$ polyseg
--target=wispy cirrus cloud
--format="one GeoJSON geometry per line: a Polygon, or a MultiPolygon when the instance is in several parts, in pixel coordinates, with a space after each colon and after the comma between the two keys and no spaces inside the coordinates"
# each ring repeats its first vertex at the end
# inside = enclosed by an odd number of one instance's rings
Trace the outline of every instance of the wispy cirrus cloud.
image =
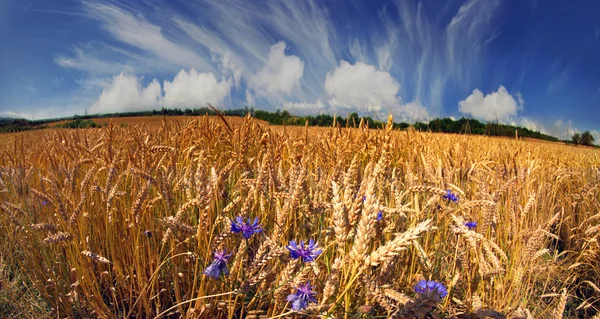
{"type": "Polygon", "coordinates": [[[466,2],[453,12],[447,3],[445,7],[428,7],[426,2],[397,1],[394,13],[389,9],[379,12],[384,26],[384,37],[375,41],[374,52],[370,54],[382,70],[388,70],[404,85],[403,95],[406,100],[421,101],[433,115],[441,114],[443,97],[449,82],[465,90],[472,89],[479,75],[476,67],[481,61],[486,50],[486,44],[493,40],[498,31],[494,27],[494,21],[500,1],[492,0],[471,0],[466,2]]]}
{"type": "Polygon", "coordinates": [[[0,85],[5,91],[0,97],[0,110],[40,109],[33,115],[72,112],[81,113],[92,105],[114,104],[114,110],[169,105],[185,108],[211,101],[219,101],[221,107],[240,107],[246,104],[270,110],[287,109],[304,114],[324,112],[341,114],[349,111],[384,119],[389,112],[398,120],[416,121],[441,116],[486,116],[473,107],[468,113],[460,113],[456,105],[472,94],[484,109],[489,106],[490,96],[509,96],[519,105],[517,92],[522,92],[528,107],[500,113],[507,123],[520,123],[530,128],[554,132],[554,120],[571,117],[579,128],[593,129],[597,122],[594,112],[600,92],[597,77],[599,64],[594,54],[600,47],[598,22],[591,9],[599,6],[591,0],[586,0],[586,6],[572,6],[569,15],[564,15],[564,4],[533,1],[510,3],[504,0],[401,0],[379,1],[355,0],[343,4],[339,1],[153,0],[138,1],[132,0],[56,0],[50,4],[40,1],[25,5],[8,2],[3,6],[0,30],[0,41],[6,44],[0,51],[0,85]],[[370,81],[353,80],[362,76],[370,81]]]}
{"type": "MultiPolygon", "coordinates": [[[[87,48],[79,47],[74,47],[72,56],[62,55],[58,55],[54,61],[60,66],[87,72],[96,75],[103,75],[108,74],[110,75],[121,72],[125,70],[130,72],[133,71],[133,67],[118,61],[116,59],[112,61],[102,57],[104,53],[98,47],[94,47],[90,44],[87,48]]],[[[102,49],[106,49],[106,46],[102,46],[102,49]]],[[[110,53],[118,53],[114,51],[110,53]]]]}
{"type": "Polygon", "coordinates": [[[196,67],[205,70],[214,70],[214,65],[198,54],[191,48],[185,46],[185,44],[175,41],[174,37],[170,37],[165,34],[162,27],[146,20],[143,16],[135,14],[117,6],[98,2],[84,2],[84,10],[88,13],[91,18],[99,20],[102,24],[102,27],[112,35],[117,40],[141,50],[152,54],[163,61],[173,64],[178,67],[196,67]]]}
{"type": "MultiPolygon", "coordinates": [[[[60,55],[55,62],[62,66],[88,72],[90,76],[127,74],[144,75],[165,81],[182,72],[197,72],[215,80],[202,82],[211,87],[221,79],[231,85],[225,92],[232,97],[221,101],[237,101],[237,105],[245,102],[273,106],[314,106],[314,111],[346,109],[369,110],[371,116],[384,117],[388,112],[410,121],[425,120],[442,112],[444,94],[449,83],[471,91],[479,72],[474,66],[480,61],[488,43],[499,34],[492,23],[499,4],[498,0],[469,0],[456,9],[447,4],[443,7],[430,7],[424,2],[397,1],[379,9],[380,23],[362,25],[359,33],[347,32],[333,14],[336,8],[314,0],[296,2],[288,1],[273,3],[235,0],[219,1],[191,1],[172,6],[156,0],[151,0],[143,5],[133,1],[113,2],[84,1],[83,14],[99,23],[101,28],[118,44],[119,50],[99,54],[77,47],[68,55],[60,55]],[[352,90],[350,79],[364,76],[367,80],[352,90]]],[[[143,88],[121,79],[123,83],[142,93],[143,88]]],[[[362,11],[364,3],[357,3],[347,10],[362,11]]]]}

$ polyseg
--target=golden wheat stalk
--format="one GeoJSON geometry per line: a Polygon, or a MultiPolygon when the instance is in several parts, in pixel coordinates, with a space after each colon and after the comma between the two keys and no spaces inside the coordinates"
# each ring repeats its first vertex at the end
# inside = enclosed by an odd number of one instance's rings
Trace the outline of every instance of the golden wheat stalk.
{"type": "Polygon", "coordinates": [[[377,266],[382,263],[389,260],[399,254],[401,251],[406,249],[411,243],[413,241],[419,238],[422,233],[434,229],[435,227],[431,225],[432,220],[428,219],[402,233],[396,235],[396,237],[383,246],[371,253],[369,257],[365,259],[365,263],[371,266],[377,266]]]}
{"type": "Polygon", "coordinates": [[[54,244],[70,240],[74,237],[72,234],[62,232],[58,232],[55,234],[50,235],[42,241],[44,242],[42,243],[49,244],[54,244]]]}
{"type": "Polygon", "coordinates": [[[81,254],[91,259],[95,262],[101,263],[104,264],[110,264],[111,262],[106,258],[90,251],[84,250],[85,251],[81,251],[81,254]]]}

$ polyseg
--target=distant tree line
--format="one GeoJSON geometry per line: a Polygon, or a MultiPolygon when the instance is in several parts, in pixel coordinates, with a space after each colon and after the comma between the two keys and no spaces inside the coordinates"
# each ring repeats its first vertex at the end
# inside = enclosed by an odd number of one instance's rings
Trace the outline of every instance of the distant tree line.
{"type": "Polygon", "coordinates": [[[82,128],[98,128],[103,126],[101,125],[96,123],[89,119],[88,119],[77,118],[72,121],[70,121],[60,125],[57,125],[57,127],[64,128],[69,128],[73,129],[82,128]]]}
{"type": "MultiPolygon", "coordinates": [[[[412,126],[416,131],[497,136],[532,138],[550,141],[559,141],[558,138],[525,128],[495,123],[483,123],[473,119],[463,118],[456,120],[449,118],[434,119],[428,123],[418,122],[411,124],[403,122],[394,123],[394,128],[404,130],[412,126]]],[[[247,106],[239,109],[220,110],[221,114],[227,116],[245,116],[249,114],[253,117],[275,125],[288,125],[331,126],[334,122],[334,116],[327,114],[299,116],[291,115],[287,110],[271,112],[263,110],[259,110],[247,106]]],[[[76,116],[70,118],[75,122],[64,124],[68,127],[94,127],[93,121],[85,122],[84,120],[96,118],[144,116],[184,116],[215,115],[215,111],[208,107],[192,108],[164,108],[160,110],[130,112],[76,116]]],[[[55,119],[31,121],[23,119],[11,119],[7,122],[0,121],[0,132],[11,132],[47,127],[39,125],[58,121],[55,119]]],[[[357,127],[361,121],[370,128],[383,127],[386,123],[367,116],[362,118],[355,112],[345,117],[335,116],[335,124],[344,127],[357,127]]],[[[572,140],[563,142],[586,145],[592,145],[594,140],[589,132],[585,132],[578,137],[574,136],[572,140]]]]}
{"type": "MultiPolygon", "coordinates": [[[[31,122],[25,119],[2,118],[0,118],[0,133],[7,133],[25,131],[34,129],[38,129],[38,127],[34,126],[31,122]]],[[[40,128],[47,128],[47,126],[44,126],[40,128]]]]}
{"type": "Polygon", "coordinates": [[[594,142],[594,138],[590,131],[586,131],[582,133],[575,133],[572,138],[571,142],[576,145],[579,145],[592,146],[594,142]]]}

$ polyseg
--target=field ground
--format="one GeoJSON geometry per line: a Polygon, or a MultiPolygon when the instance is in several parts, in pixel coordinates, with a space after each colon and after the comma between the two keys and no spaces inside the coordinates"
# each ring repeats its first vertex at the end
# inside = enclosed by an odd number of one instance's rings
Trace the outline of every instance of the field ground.
{"type": "MultiPolygon", "coordinates": [[[[101,125],[108,124],[111,120],[117,125],[125,124],[128,125],[145,125],[153,127],[161,126],[165,120],[168,122],[176,122],[181,124],[191,120],[198,119],[200,116],[165,116],[163,119],[163,116],[140,116],[138,117],[123,117],[101,118],[91,118],[90,120],[97,124],[101,125]]],[[[226,119],[230,125],[240,125],[243,121],[243,117],[225,116],[226,119]]],[[[40,124],[37,126],[46,125],[51,127],[64,124],[73,120],[62,120],[62,121],[40,124]]],[[[268,123],[263,121],[257,120],[258,123],[268,125],[268,123]]]]}
{"type": "MultiPolygon", "coordinates": [[[[90,120],[99,125],[104,125],[112,121],[117,125],[145,125],[153,127],[161,126],[164,121],[163,116],[142,116],[138,117],[123,117],[101,118],[92,118],[90,120]]],[[[198,116],[167,116],[165,118],[167,122],[175,122],[183,124],[187,121],[198,119],[198,116]]],[[[555,142],[531,138],[520,138],[520,140],[536,143],[558,144],[567,145],[561,142],[555,142]]],[[[225,116],[226,119],[230,125],[238,125],[243,122],[243,118],[234,116],[225,116]]],[[[40,124],[37,126],[46,125],[52,127],[70,122],[72,120],[65,120],[44,124],[40,124]]],[[[275,125],[272,125],[265,121],[257,120],[255,122],[265,125],[275,128],[279,126],[275,125]]],[[[298,128],[297,126],[288,126],[292,131],[298,128]]],[[[491,138],[512,139],[505,137],[493,137],[491,138]]],[[[581,148],[587,148],[584,146],[577,146],[581,148]]],[[[577,147],[573,145],[569,145],[567,146],[577,147]]],[[[314,127],[310,129],[315,129],[314,127]]]]}
{"type": "MultiPolygon", "coordinates": [[[[374,318],[599,318],[600,151],[551,143],[498,138],[405,131],[271,126],[251,119],[229,118],[231,131],[216,117],[166,117],[134,118],[115,118],[112,126],[99,129],[48,129],[0,135],[0,256],[0,317],[5,318],[160,318],[276,318],[287,317],[374,318]],[[290,241],[306,241],[313,238],[319,246],[294,248],[290,241]],[[257,228],[244,223],[258,217],[257,228]],[[298,290],[309,283],[314,293],[298,290]],[[433,288],[419,284],[419,280],[429,280],[433,288]],[[238,233],[232,223],[248,231],[238,233]]],[[[101,125],[109,119],[92,119],[101,125]]]]}

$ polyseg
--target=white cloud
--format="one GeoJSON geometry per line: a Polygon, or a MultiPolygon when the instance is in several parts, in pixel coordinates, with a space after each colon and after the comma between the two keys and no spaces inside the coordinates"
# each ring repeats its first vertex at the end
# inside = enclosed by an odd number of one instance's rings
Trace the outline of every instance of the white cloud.
{"type": "Polygon", "coordinates": [[[349,47],[349,51],[351,55],[354,59],[356,61],[366,62],[367,53],[366,52],[365,48],[361,45],[359,40],[356,37],[352,42],[349,47]]]}
{"type": "MultiPolygon", "coordinates": [[[[550,126],[550,134],[557,137],[562,140],[571,140],[573,135],[576,133],[582,133],[587,130],[578,128],[573,126],[573,124],[571,120],[566,121],[566,123],[562,120],[558,120],[550,126]]],[[[594,144],[599,145],[600,139],[600,131],[595,129],[591,129],[590,132],[594,138],[595,141],[594,144]]]]}
{"type": "Polygon", "coordinates": [[[368,108],[373,111],[378,111],[386,107],[397,106],[400,102],[397,96],[400,86],[396,80],[387,72],[383,71],[378,71],[374,66],[359,62],[353,65],[346,61],[342,60],[338,66],[326,74],[325,87],[330,99],[329,104],[334,107],[352,109],[358,109],[362,110],[368,108]]]}
{"type": "Polygon", "coordinates": [[[232,77],[235,87],[239,87],[243,71],[242,67],[238,67],[234,61],[230,52],[226,52],[221,56],[217,56],[213,54],[212,59],[215,62],[219,64],[219,69],[222,75],[228,77],[232,77]]]}
{"type": "Polygon", "coordinates": [[[390,50],[388,47],[382,47],[377,50],[377,54],[378,62],[380,70],[382,70],[388,72],[390,69],[392,65],[393,61],[390,50]]]}
{"type": "Polygon", "coordinates": [[[572,121],[570,120],[569,120],[565,123],[564,121],[559,119],[550,126],[550,131],[551,135],[555,136],[561,139],[563,139],[570,140],[573,135],[577,132],[577,129],[573,127],[572,121]]]}
{"type": "Polygon", "coordinates": [[[212,73],[201,73],[192,68],[189,72],[182,70],[175,76],[172,82],[164,81],[164,107],[192,107],[196,108],[204,106],[210,103],[216,106],[222,103],[223,99],[229,95],[232,85],[232,81],[225,79],[219,82],[212,73]]]}
{"type": "Polygon", "coordinates": [[[214,66],[203,57],[197,54],[194,50],[174,41],[163,34],[162,27],[154,24],[148,21],[140,14],[134,15],[117,6],[95,2],[84,2],[84,7],[92,18],[99,20],[103,23],[103,27],[117,40],[135,47],[158,57],[163,60],[181,67],[195,67],[205,70],[214,70],[214,66]]]}
{"type": "Polygon", "coordinates": [[[248,84],[249,88],[253,90],[256,95],[266,96],[270,96],[282,94],[289,95],[300,85],[300,79],[302,78],[304,70],[304,62],[298,57],[293,55],[289,56],[285,54],[286,44],[282,40],[271,47],[268,57],[266,65],[255,74],[250,80],[248,84]]]}
{"type": "Polygon", "coordinates": [[[163,81],[164,93],[158,80],[154,79],[144,87],[142,83],[143,78],[123,73],[114,76],[110,82],[102,80],[90,80],[91,85],[103,86],[102,92],[96,102],[90,107],[90,113],[108,113],[157,109],[162,107],[193,108],[202,107],[210,103],[216,106],[222,103],[225,98],[229,96],[234,81],[230,78],[224,78],[219,82],[213,73],[202,73],[192,68],[188,71],[182,70],[170,81],[163,81]]]}
{"type": "Polygon", "coordinates": [[[477,119],[491,122],[497,120],[504,123],[512,121],[519,111],[522,110],[525,102],[523,98],[517,93],[517,100],[509,93],[504,86],[500,86],[498,90],[484,96],[482,92],[478,89],[473,90],[473,93],[466,98],[466,99],[459,102],[459,112],[461,113],[470,115],[477,119]]]}
{"type": "Polygon", "coordinates": [[[283,104],[283,109],[293,114],[298,115],[302,115],[318,113],[322,113],[327,111],[327,107],[322,100],[318,99],[316,103],[304,102],[287,102],[283,104]]]}
{"type": "MultiPolygon", "coordinates": [[[[86,0],[82,2],[83,16],[95,21],[110,38],[108,42],[98,44],[109,48],[103,51],[91,50],[82,43],[75,44],[81,52],[67,52],[55,58],[56,63],[64,67],[90,73],[84,76],[109,77],[123,72],[159,79],[193,68],[201,72],[213,72],[217,78],[224,76],[233,79],[233,99],[243,100],[245,90],[249,101],[255,98],[260,105],[280,105],[286,101],[322,101],[327,105],[330,100],[324,83],[327,73],[345,57],[373,65],[380,71],[388,72],[402,87],[402,98],[406,101],[421,101],[434,116],[441,113],[445,89],[449,83],[461,87],[474,88],[480,70],[478,62],[485,53],[485,42],[497,34],[494,21],[499,0],[464,0],[460,6],[447,6],[449,19],[438,19],[437,9],[417,1],[398,1],[378,8],[378,23],[336,25],[332,17],[336,12],[320,1],[314,0],[269,2],[238,0],[216,1],[186,1],[180,6],[165,6],[156,0],[147,1],[142,4],[131,1],[126,2],[86,0]],[[299,73],[285,73],[284,82],[255,76],[273,73],[263,67],[268,64],[271,45],[283,39],[303,64],[302,75],[296,80],[299,73]],[[251,80],[255,83],[254,87],[246,86],[251,80]]],[[[385,112],[394,110],[400,103],[393,103],[385,112]]],[[[356,3],[352,9],[362,10],[363,3],[356,3]]]]}
{"type": "Polygon", "coordinates": [[[161,87],[157,80],[153,80],[144,88],[141,82],[142,78],[122,73],[113,77],[111,85],[103,90],[99,98],[90,108],[90,113],[106,113],[147,110],[155,109],[160,107],[161,91],[161,87]]]}
{"type": "MultiPolygon", "coordinates": [[[[321,3],[315,0],[297,1],[284,1],[273,3],[239,0],[228,1],[186,2],[185,7],[201,24],[183,17],[179,12],[165,12],[169,17],[169,23],[175,22],[175,26],[205,50],[209,50],[221,55],[230,52],[232,61],[242,70],[242,78],[249,82],[268,62],[269,51],[275,40],[285,39],[286,46],[293,46],[297,56],[302,58],[303,64],[310,62],[310,68],[304,65],[300,85],[295,87],[292,94],[296,100],[315,100],[323,94],[323,79],[326,73],[336,62],[336,56],[340,56],[341,49],[328,12],[321,3]]],[[[284,102],[280,95],[285,93],[280,92],[274,97],[267,97],[268,101],[284,102]]],[[[258,100],[258,93],[266,95],[265,90],[254,94],[258,100]]],[[[164,12],[164,6],[159,6],[157,10],[164,12]]]]}
{"type": "Polygon", "coordinates": [[[513,123],[513,125],[517,125],[521,127],[526,128],[530,130],[537,131],[543,134],[545,134],[554,135],[550,132],[549,132],[541,122],[530,118],[522,117],[521,117],[518,122],[513,123]]]}
{"type": "Polygon", "coordinates": [[[81,48],[75,47],[73,50],[75,56],[69,57],[62,55],[57,56],[54,61],[59,65],[66,68],[70,68],[92,73],[97,74],[116,74],[124,71],[128,73],[132,71],[131,67],[125,64],[118,62],[104,60],[92,54],[88,54],[81,48]]]}
{"type": "Polygon", "coordinates": [[[96,91],[109,88],[111,85],[113,80],[112,77],[100,77],[92,76],[81,80],[79,79],[75,80],[81,87],[84,91],[96,91]]]}
{"type": "Polygon", "coordinates": [[[382,116],[391,113],[396,121],[406,121],[410,122],[421,121],[425,122],[429,120],[430,116],[428,109],[418,99],[403,105],[399,96],[400,84],[386,71],[378,70],[372,65],[361,62],[354,64],[342,60],[336,68],[327,73],[325,84],[325,88],[329,96],[329,105],[334,110],[356,110],[364,114],[366,110],[377,118],[386,118],[382,116]]]}
{"type": "Polygon", "coordinates": [[[460,7],[445,29],[446,45],[446,55],[448,66],[452,72],[452,76],[457,80],[459,84],[467,85],[471,82],[472,68],[476,67],[480,58],[481,53],[485,48],[485,42],[489,39],[494,37],[494,31],[490,30],[496,11],[501,2],[497,0],[484,1],[476,0],[469,0],[460,7]]]}
{"type": "Polygon", "coordinates": [[[594,143],[595,145],[599,145],[600,143],[600,131],[596,130],[591,130],[590,132],[594,138],[594,143]]]}
{"type": "Polygon", "coordinates": [[[410,122],[414,122],[418,121],[423,122],[428,122],[430,118],[429,112],[425,106],[420,103],[422,102],[415,100],[404,105],[400,105],[392,110],[392,115],[394,115],[394,121],[410,122]]]}

